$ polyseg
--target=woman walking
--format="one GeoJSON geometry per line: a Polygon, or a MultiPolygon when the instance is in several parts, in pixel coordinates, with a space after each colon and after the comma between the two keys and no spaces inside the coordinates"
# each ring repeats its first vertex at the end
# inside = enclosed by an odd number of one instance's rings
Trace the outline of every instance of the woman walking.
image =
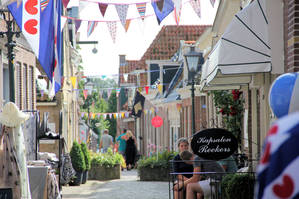
{"type": "Polygon", "coordinates": [[[136,144],[136,139],[135,137],[130,130],[127,130],[126,137],[126,149],[125,153],[126,161],[127,170],[129,170],[134,167],[136,154],[137,153],[136,144]]]}

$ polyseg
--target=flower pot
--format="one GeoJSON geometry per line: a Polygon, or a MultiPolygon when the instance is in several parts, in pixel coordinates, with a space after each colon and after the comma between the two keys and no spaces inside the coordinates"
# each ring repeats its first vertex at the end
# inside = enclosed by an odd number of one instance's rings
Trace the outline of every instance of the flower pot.
{"type": "Polygon", "coordinates": [[[155,168],[147,167],[143,167],[138,169],[138,173],[140,177],[140,181],[168,181],[169,179],[169,170],[168,168],[154,167],[155,168]]]}
{"type": "Polygon", "coordinates": [[[98,165],[92,165],[90,171],[89,169],[88,177],[89,179],[94,180],[105,180],[120,179],[120,169],[121,171],[120,165],[117,165],[113,167],[106,167],[98,165]]]}
{"type": "Polygon", "coordinates": [[[82,184],[85,184],[87,182],[88,178],[88,170],[85,170],[83,173],[82,180],[82,184]]]}

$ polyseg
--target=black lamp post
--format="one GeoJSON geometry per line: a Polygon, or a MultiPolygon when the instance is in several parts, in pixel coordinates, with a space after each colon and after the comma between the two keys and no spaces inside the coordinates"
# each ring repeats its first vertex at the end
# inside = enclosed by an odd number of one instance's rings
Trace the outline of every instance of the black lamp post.
{"type": "Polygon", "coordinates": [[[187,54],[184,55],[186,59],[187,66],[189,74],[188,76],[191,81],[191,89],[192,107],[192,134],[195,134],[196,129],[195,128],[195,114],[194,97],[195,96],[194,93],[195,89],[194,88],[195,82],[195,78],[194,78],[197,72],[199,72],[201,69],[201,65],[202,65],[204,61],[203,54],[200,52],[196,52],[194,46],[192,46],[191,45],[190,50],[187,54]]]}
{"type": "Polygon", "coordinates": [[[14,20],[9,11],[4,9],[0,9],[0,13],[2,14],[3,18],[6,23],[7,30],[4,32],[0,32],[0,38],[3,38],[5,34],[7,38],[7,42],[5,45],[7,48],[7,54],[9,70],[9,75],[10,95],[10,100],[11,102],[15,102],[15,91],[14,72],[14,63],[13,61],[15,57],[15,52],[14,54],[13,49],[16,45],[16,43],[17,42],[13,41],[13,36],[16,35],[16,37],[19,37],[21,32],[20,31],[16,31],[16,25],[14,20]]]}

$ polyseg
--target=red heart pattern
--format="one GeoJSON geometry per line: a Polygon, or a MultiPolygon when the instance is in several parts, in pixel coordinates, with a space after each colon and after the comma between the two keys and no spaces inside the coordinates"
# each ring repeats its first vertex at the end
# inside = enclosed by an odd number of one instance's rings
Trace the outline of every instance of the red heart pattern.
{"type": "Polygon", "coordinates": [[[273,189],[273,191],[279,198],[283,198],[283,199],[291,197],[294,191],[294,182],[292,178],[288,175],[284,175],[282,184],[275,184],[272,189],[273,189]]]}
{"type": "Polygon", "coordinates": [[[38,1],[36,0],[28,0],[25,4],[25,9],[29,14],[34,15],[38,13],[38,8],[35,7],[38,5],[38,1]]]}
{"type": "Polygon", "coordinates": [[[264,164],[269,162],[270,156],[271,143],[267,143],[265,151],[261,159],[261,164],[264,164]]]}
{"type": "Polygon", "coordinates": [[[27,20],[24,25],[24,27],[26,31],[27,33],[28,31],[28,33],[33,35],[37,33],[37,29],[36,26],[38,25],[38,21],[35,19],[29,19],[31,20],[27,20]]]}

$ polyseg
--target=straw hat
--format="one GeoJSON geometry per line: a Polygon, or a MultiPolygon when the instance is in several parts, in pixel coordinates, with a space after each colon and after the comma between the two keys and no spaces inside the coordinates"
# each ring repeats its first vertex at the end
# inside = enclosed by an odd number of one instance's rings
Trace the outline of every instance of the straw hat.
{"type": "Polygon", "coordinates": [[[15,127],[25,122],[29,117],[29,115],[24,113],[21,111],[19,109],[14,103],[10,102],[9,102],[5,104],[1,113],[0,114],[0,123],[1,123],[6,126],[11,127],[15,127]]]}

